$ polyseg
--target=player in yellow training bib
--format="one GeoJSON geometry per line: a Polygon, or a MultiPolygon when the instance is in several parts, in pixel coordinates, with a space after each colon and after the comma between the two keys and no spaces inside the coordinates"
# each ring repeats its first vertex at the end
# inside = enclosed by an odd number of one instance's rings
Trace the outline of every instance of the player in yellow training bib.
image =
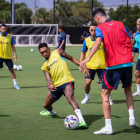
{"type": "MultiPolygon", "coordinates": [[[[97,72],[99,80],[100,79],[103,79],[104,73],[104,71],[106,68],[105,54],[104,49],[103,43],[101,43],[100,47],[93,57],[92,57],[90,61],[86,63],[86,65],[90,72],[90,78],[87,74],[85,77],[85,87],[84,85],[85,93],[85,97],[81,102],[81,104],[86,104],[90,99],[89,93],[90,91],[90,87],[92,80],[94,80],[95,75],[97,72]]],[[[90,52],[91,49],[95,41],[95,29],[97,25],[94,23],[92,23],[89,28],[90,36],[84,40],[83,45],[82,52],[80,58],[80,62],[84,60],[85,56],[87,57],[90,52]]],[[[110,104],[113,105],[112,101],[111,100],[110,98],[110,104]]]]}
{"type": "Polygon", "coordinates": [[[12,34],[10,34],[6,32],[7,30],[7,28],[5,24],[2,24],[0,27],[1,32],[0,35],[0,68],[3,68],[3,63],[4,61],[11,74],[13,80],[14,86],[15,89],[19,89],[21,88],[17,85],[16,78],[16,77],[13,67],[12,54],[12,50],[13,50],[15,62],[16,62],[17,58],[17,56],[15,47],[14,43],[15,44],[14,38],[13,38],[12,34]]]}
{"type": "MultiPolygon", "coordinates": [[[[40,53],[46,60],[41,69],[42,69],[45,75],[47,81],[47,85],[49,90],[49,92],[46,98],[45,102],[43,106],[46,110],[40,112],[40,115],[56,115],[52,107],[52,104],[58,100],[62,95],[65,95],[69,103],[73,108],[76,114],[79,119],[79,127],[82,128],[87,128],[87,124],[86,124],[79,107],[74,98],[74,81],[75,81],[70,72],[65,61],[64,57],[69,60],[73,62],[75,64],[79,66],[80,64],[80,62],[76,59],[66,53],[61,49],[57,49],[51,52],[50,53],[50,48],[48,47],[46,43],[40,43],[38,47],[40,53]]],[[[89,74],[89,70],[84,65],[84,70],[86,74],[89,74]]]]}

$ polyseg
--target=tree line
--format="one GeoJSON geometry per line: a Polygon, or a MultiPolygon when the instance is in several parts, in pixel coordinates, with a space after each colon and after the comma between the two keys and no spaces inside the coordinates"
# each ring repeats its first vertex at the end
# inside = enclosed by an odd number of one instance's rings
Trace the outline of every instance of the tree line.
{"type": "MultiPolygon", "coordinates": [[[[78,26],[86,26],[90,21],[91,23],[91,0],[89,0],[83,1],[85,0],[71,1],[69,2],[65,0],[56,0],[55,9],[55,16],[56,18],[55,23],[60,25],[67,26],[71,27],[70,26],[74,27],[78,26]]],[[[15,11],[16,23],[19,24],[29,24],[33,23],[40,24],[52,24],[53,22],[53,9],[49,10],[48,10],[45,8],[37,8],[36,12],[33,14],[32,10],[28,8],[28,6],[24,3],[16,3],[15,6],[15,11]]],[[[126,9],[127,9],[126,6],[122,6],[121,4],[114,12],[113,8],[110,8],[108,14],[110,18],[110,19],[119,21],[123,22],[126,27],[127,22],[126,9]]],[[[4,0],[0,0],[0,22],[9,23],[11,23],[11,7],[10,3],[4,0]]],[[[136,21],[139,17],[140,19],[140,10],[139,6],[135,5],[134,7],[129,6],[128,8],[129,14],[128,18],[129,20],[128,26],[132,28],[134,28],[136,24],[136,21]]],[[[93,8],[95,9],[99,7],[104,8],[102,3],[97,0],[93,0],[93,8]]]]}

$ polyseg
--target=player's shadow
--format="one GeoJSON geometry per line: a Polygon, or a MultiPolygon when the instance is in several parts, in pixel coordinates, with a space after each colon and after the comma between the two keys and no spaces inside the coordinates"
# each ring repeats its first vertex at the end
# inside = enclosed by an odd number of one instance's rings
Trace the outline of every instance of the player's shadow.
{"type": "Polygon", "coordinates": [[[12,76],[10,76],[0,76],[0,78],[8,78],[12,76]]]}
{"type": "Polygon", "coordinates": [[[20,87],[23,88],[41,88],[46,87],[47,89],[47,86],[27,86],[25,87],[20,87]]]}
{"type": "Polygon", "coordinates": [[[83,115],[83,117],[85,120],[88,126],[88,127],[94,122],[104,117],[104,115],[93,115],[95,114],[91,115],[92,114],[88,115],[83,115]]]}
{"type": "MultiPolygon", "coordinates": [[[[115,104],[126,103],[126,100],[113,100],[112,102],[115,104]]],[[[140,100],[134,100],[134,102],[140,101],[140,100]]]]}
{"type": "Polygon", "coordinates": [[[102,100],[101,102],[92,102],[88,101],[87,104],[93,103],[98,104],[102,104],[102,100]]]}
{"type": "Polygon", "coordinates": [[[10,115],[0,115],[0,117],[10,117],[10,115]]]}
{"type": "Polygon", "coordinates": [[[113,135],[119,134],[122,133],[127,133],[140,134],[140,129],[135,129],[129,128],[131,129],[126,129],[116,132],[113,133],[113,135]]]}
{"type": "Polygon", "coordinates": [[[52,116],[52,118],[61,119],[65,119],[67,117],[61,117],[57,115],[53,115],[55,116],[52,116]]]}

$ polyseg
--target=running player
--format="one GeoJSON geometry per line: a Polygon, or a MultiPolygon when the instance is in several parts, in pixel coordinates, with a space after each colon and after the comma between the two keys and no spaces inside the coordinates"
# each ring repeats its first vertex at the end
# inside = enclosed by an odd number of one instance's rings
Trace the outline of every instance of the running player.
{"type": "Polygon", "coordinates": [[[60,48],[61,49],[65,51],[66,45],[65,47],[66,41],[66,32],[65,34],[63,26],[59,26],[59,28],[58,29],[60,34],[59,39],[59,44],[57,48],[56,49],[60,48]]]}
{"type": "Polygon", "coordinates": [[[139,52],[139,56],[136,67],[135,76],[136,84],[137,88],[137,92],[134,93],[133,96],[140,96],[140,48],[138,48],[138,44],[137,46],[139,39],[140,41],[140,19],[137,20],[137,26],[136,24],[138,31],[137,30],[135,34],[134,32],[133,39],[132,43],[134,47],[133,50],[133,57],[134,57],[136,52],[139,52]],[[136,46],[134,46],[135,44],[136,41],[136,46]]]}
{"type": "MultiPolygon", "coordinates": [[[[105,55],[103,43],[101,43],[100,47],[96,53],[86,65],[90,72],[90,78],[89,76],[85,76],[85,84],[84,88],[85,92],[85,97],[82,101],[81,104],[86,104],[90,99],[89,93],[90,91],[90,87],[92,80],[94,80],[95,75],[97,72],[99,79],[103,79],[104,71],[106,68],[105,55]]],[[[83,45],[82,52],[80,57],[80,61],[81,63],[84,59],[86,54],[86,58],[90,52],[91,49],[95,41],[95,29],[97,25],[98,24],[92,23],[89,28],[90,36],[84,40],[83,45]]],[[[110,99],[110,104],[113,105],[112,101],[110,99]]]]}
{"type": "Polygon", "coordinates": [[[13,80],[14,86],[15,89],[19,89],[21,88],[17,85],[15,71],[14,73],[12,58],[12,53],[11,49],[13,50],[15,62],[16,62],[17,58],[17,56],[15,47],[14,43],[15,45],[15,42],[12,35],[8,33],[6,33],[7,29],[6,25],[4,24],[3,23],[0,27],[0,32],[1,30],[0,37],[0,68],[3,68],[3,63],[4,61],[7,66],[11,74],[13,80]]]}
{"type": "MultiPolygon", "coordinates": [[[[57,49],[52,52],[50,52],[50,48],[48,47],[46,43],[41,43],[38,48],[41,55],[47,60],[43,65],[41,69],[42,69],[45,75],[49,92],[46,98],[45,102],[43,106],[46,110],[39,113],[42,115],[47,115],[47,116],[56,114],[52,107],[52,104],[58,100],[62,95],[65,95],[69,103],[73,108],[76,114],[79,119],[80,124],[79,125],[80,128],[87,128],[87,124],[86,124],[79,107],[74,98],[74,79],[69,71],[69,70],[65,61],[64,57],[72,62],[77,65],[80,65],[80,62],[76,59],[66,53],[61,49],[57,49]]],[[[89,74],[89,72],[87,68],[85,66],[85,70],[84,68],[86,74],[89,74]]]]}
{"type": "Polygon", "coordinates": [[[104,76],[101,95],[102,99],[103,109],[105,120],[105,127],[98,131],[94,132],[94,134],[113,134],[113,132],[110,113],[111,113],[111,110],[109,102],[109,97],[112,90],[117,88],[120,81],[121,79],[126,97],[126,103],[128,108],[129,116],[129,124],[132,128],[136,129],[139,128],[135,120],[134,113],[134,104],[131,90],[132,78],[132,69],[133,63],[132,52],[132,48],[129,36],[122,22],[108,20],[107,18],[104,10],[100,8],[99,8],[94,11],[93,17],[95,21],[99,26],[95,28],[96,39],[95,43],[94,43],[90,53],[86,59],[82,62],[81,61],[81,66],[88,62],[98,49],[99,48],[102,41],[104,42],[105,51],[106,57],[106,70],[104,76]]]}

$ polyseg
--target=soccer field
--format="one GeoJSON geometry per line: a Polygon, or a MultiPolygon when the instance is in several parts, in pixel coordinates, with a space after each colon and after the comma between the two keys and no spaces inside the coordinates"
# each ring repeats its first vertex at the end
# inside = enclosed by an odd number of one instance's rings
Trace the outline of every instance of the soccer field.
{"type": "MultiPolygon", "coordinates": [[[[114,105],[110,107],[112,110],[111,114],[112,122],[114,133],[113,135],[94,135],[93,132],[101,129],[104,125],[104,118],[102,110],[102,103],[100,95],[101,91],[101,84],[97,84],[98,79],[97,74],[94,81],[92,82],[90,94],[90,100],[87,104],[83,105],[81,104],[81,100],[85,97],[84,92],[84,73],[80,73],[77,66],[72,63],[73,62],[67,61],[70,71],[75,79],[75,98],[80,107],[85,120],[88,125],[88,129],[84,130],[70,130],[66,129],[64,125],[64,121],[65,117],[72,114],[75,115],[75,114],[72,108],[68,103],[65,97],[63,95],[60,100],[56,102],[53,106],[58,116],[54,117],[41,116],[39,112],[43,110],[43,104],[45,99],[48,92],[47,85],[44,75],[41,69],[40,69],[44,62],[44,58],[39,54],[37,47],[34,47],[34,52],[30,51],[31,47],[17,47],[16,50],[17,50],[18,60],[14,64],[23,66],[23,71],[16,71],[18,85],[21,87],[21,90],[17,90],[13,88],[13,83],[9,72],[6,68],[5,63],[3,69],[0,69],[0,140],[94,140],[132,140],[140,140],[140,130],[134,130],[129,127],[129,121],[128,112],[125,101],[125,96],[123,91],[121,81],[117,91],[113,91],[111,95],[114,105]]],[[[82,47],[75,46],[71,46],[66,48],[66,52],[71,55],[75,57],[79,60],[82,47]]],[[[134,97],[135,113],[135,117],[138,124],[140,124],[140,96],[134,97]]],[[[136,87],[134,74],[137,60],[138,58],[138,54],[136,54],[134,64],[133,70],[133,74],[132,93],[136,92],[136,87]]],[[[55,48],[51,48],[52,51],[55,48]]]]}

